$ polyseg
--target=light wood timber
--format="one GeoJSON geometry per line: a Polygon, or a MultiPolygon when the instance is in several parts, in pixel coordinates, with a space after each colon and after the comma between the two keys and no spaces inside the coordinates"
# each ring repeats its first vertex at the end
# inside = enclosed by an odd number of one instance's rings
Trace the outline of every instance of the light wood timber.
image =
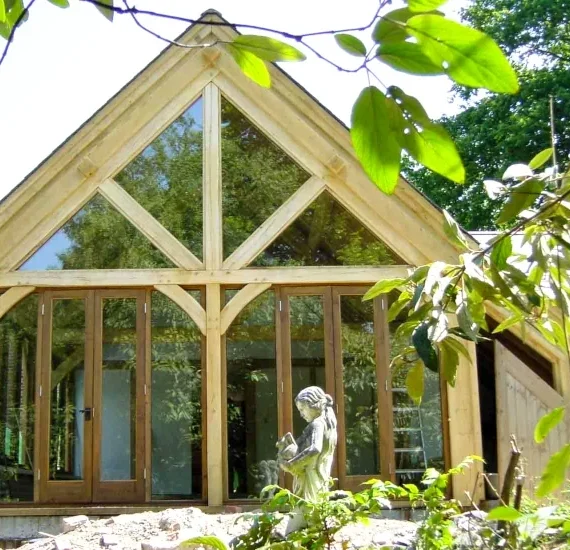
{"type": "Polygon", "coordinates": [[[198,301],[184,289],[177,285],[166,285],[158,284],[153,287],[168,297],[185,311],[192,319],[195,322],[202,334],[206,335],[207,326],[206,323],[206,312],[198,301]]]}
{"type": "MultiPolygon", "coordinates": [[[[462,462],[467,456],[474,455],[483,457],[480,412],[476,349],[473,341],[466,344],[472,362],[470,362],[460,354],[455,387],[448,386],[447,396],[449,417],[450,450],[451,464],[455,466],[462,462]]],[[[471,505],[467,492],[476,503],[483,498],[483,478],[479,475],[483,468],[482,463],[476,462],[467,469],[463,475],[454,476],[452,484],[453,497],[457,499],[464,505],[471,505]]]]}
{"type": "Polygon", "coordinates": [[[7,291],[0,295],[0,319],[15,305],[24,298],[33,292],[34,292],[35,288],[34,286],[19,286],[8,289],[7,291]]]}
{"type": "Polygon", "coordinates": [[[204,209],[204,262],[206,269],[220,269],[223,261],[222,236],[222,199],[221,176],[221,135],[220,90],[214,85],[209,83],[204,90],[203,96],[204,100],[204,153],[203,157],[204,169],[203,191],[204,209]]]}
{"type": "Polygon", "coordinates": [[[271,283],[250,283],[238,291],[236,295],[225,305],[221,313],[221,324],[220,329],[222,335],[225,334],[230,325],[240,312],[252,301],[266,290],[271,287],[271,283]]]}
{"type": "Polygon", "coordinates": [[[252,261],[284,231],[311,203],[325,188],[325,181],[314,176],[306,182],[280,207],[245,241],[224,261],[223,269],[239,269],[247,265],[252,261]]]}
{"type": "Polygon", "coordinates": [[[121,186],[111,179],[108,179],[99,186],[99,192],[120,212],[166,256],[179,267],[189,270],[203,268],[202,262],[162,225],[127,192],[121,186]]]}
{"type": "Polygon", "coordinates": [[[207,460],[208,506],[222,506],[224,498],[224,490],[223,485],[224,475],[223,450],[222,446],[223,438],[223,412],[222,391],[221,339],[220,322],[221,290],[220,285],[216,283],[206,285],[206,308],[207,330],[206,338],[207,356],[207,404],[206,408],[207,422],[207,460]]]}
{"type": "Polygon", "coordinates": [[[86,177],[91,177],[97,170],[96,166],[88,156],[85,156],[78,166],[78,170],[86,177]]]}
{"type": "Polygon", "coordinates": [[[379,280],[400,277],[406,278],[409,274],[410,266],[396,266],[368,267],[334,266],[271,268],[257,269],[188,271],[179,269],[71,270],[19,271],[0,273],[0,288],[25,285],[40,287],[133,287],[163,285],[173,285],[192,286],[216,283],[228,285],[235,284],[263,283],[282,284],[303,284],[307,285],[324,284],[373,284],[379,280]]]}

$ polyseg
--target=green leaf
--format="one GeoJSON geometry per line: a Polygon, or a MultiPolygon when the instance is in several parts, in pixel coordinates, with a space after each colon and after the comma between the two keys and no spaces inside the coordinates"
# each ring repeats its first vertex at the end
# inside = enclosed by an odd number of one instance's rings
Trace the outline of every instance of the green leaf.
{"type": "Polygon", "coordinates": [[[517,520],[521,518],[523,514],[514,508],[509,506],[500,506],[493,509],[489,512],[487,516],[487,520],[502,521],[512,522],[517,520]]]}
{"type": "Polygon", "coordinates": [[[447,2],[447,0],[408,0],[408,5],[409,9],[413,12],[429,12],[441,6],[447,2]]]}
{"type": "Polygon", "coordinates": [[[570,465],[570,443],[568,443],[558,452],[551,456],[543,472],[535,495],[540,498],[545,497],[560,487],[565,482],[567,469],[570,465]]]}
{"type": "Polygon", "coordinates": [[[439,343],[439,360],[441,372],[444,379],[453,387],[455,387],[457,376],[457,370],[459,362],[459,356],[457,350],[450,344],[451,338],[446,338],[439,343]]]}
{"type": "Polygon", "coordinates": [[[373,31],[372,38],[376,43],[401,42],[407,38],[407,33],[404,24],[408,19],[414,15],[408,8],[401,8],[389,12],[381,16],[373,31]]]}
{"type": "Polygon", "coordinates": [[[444,221],[444,231],[448,238],[456,245],[463,249],[467,249],[468,245],[467,241],[460,226],[451,215],[450,213],[443,209],[444,221]]]}
{"type": "Polygon", "coordinates": [[[553,148],[547,148],[535,155],[531,161],[530,160],[529,167],[534,170],[539,168],[543,165],[550,159],[553,154],[553,148]]]}
{"type": "Polygon", "coordinates": [[[496,223],[506,223],[516,216],[522,211],[532,205],[543,190],[543,185],[539,180],[533,179],[529,179],[513,186],[506,202],[502,209],[496,223]]]}
{"type": "Polygon", "coordinates": [[[410,368],[406,376],[406,386],[409,396],[419,405],[422,399],[424,391],[424,364],[418,361],[410,368]]]}
{"type": "Polygon", "coordinates": [[[435,64],[442,66],[453,80],[459,84],[476,88],[482,87],[492,91],[503,93],[516,93],[519,87],[516,75],[508,60],[493,39],[479,31],[461,24],[436,15],[419,15],[407,20],[407,33],[417,39],[425,54],[429,56],[435,64]]]}
{"type": "Polygon", "coordinates": [[[406,279],[400,278],[396,278],[394,279],[382,280],[378,282],[364,294],[363,300],[369,300],[374,298],[381,294],[389,292],[399,287],[405,283],[406,279]]]}
{"type": "Polygon", "coordinates": [[[367,52],[366,47],[361,40],[354,36],[349,34],[342,33],[334,35],[335,39],[340,48],[351,55],[359,57],[366,57],[367,52]]]}
{"type": "Polygon", "coordinates": [[[277,62],[282,61],[286,62],[297,61],[303,61],[307,58],[303,53],[296,48],[286,43],[276,39],[264,36],[254,35],[240,35],[233,40],[232,44],[243,51],[247,51],[253,54],[259,58],[269,62],[277,62]]]}
{"type": "Polygon", "coordinates": [[[113,9],[114,5],[114,0],[98,0],[101,4],[105,4],[107,6],[103,6],[98,4],[94,4],[98,11],[104,15],[109,21],[113,22],[114,13],[113,9]]]}
{"type": "Polygon", "coordinates": [[[232,56],[244,74],[259,85],[265,88],[269,88],[271,85],[271,78],[265,62],[257,56],[249,51],[243,49],[233,44],[226,44],[225,47],[232,56]]]}
{"type": "Polygon", "coordinates": [[[391,305],[388,311],[388,323],[396,319],[402,310],[406,307],[409,302],[411,298],[411,294],[406,291],[401,293],[397,300],[391,305]]]}
{"type": "Polygon", "coordinates": [[[491,254],[491,260],[495,265],[497,269],[501,270],[505,268],[508,260],[512,253],[512,240],[510,235],[507,235],[501,240],[495,244],[493,246],[491,254]]]}
{"type": "Polygon", "coordinates": [[[554,428],[564,419],[565,413],[565,407],[563,406],[554,409],[542,417],[537,424],[534,431],[534,438],[537,443],[542,443],[553,428],[554,428]]]}
{"type": "Polygon", "coordinates": [[[0,23],[5,23],[6,21],[6,9],[4,0],[0,0],[0,23]]]}
{"type": "Polygon", "coordinates": [[[470,363],[472,363],[472,360],[468,350],[459,340],[453,337],[449,337],[444,340],[445,344],[446,345],[452,348],[466,359],[470,363]]]}
{"type": "MultiPolygon", "coordinates": [[[[69,5],[69,0],[47,0],[51,3],[58,7],[63,8],[68,8],[70,4],[69,5]]],[[[1,3],[2,0],[0,0],[1,3]]]]}
{"type": "Polygon", "coordinates": [[[400,144],[414,159],[428,168],[458,183],[463,183],[465,178],[465,171],[459,154],[452,138],[442,126],[431,121],[420,102],[415,97],[405,94],[399,87],[391,86],[387,91],[395,100],[402,120],[400,126],[404,129],[397,132],[400,144]]]}
{"type": "Polygon", "coordinates": [[[444,69],[439,65],[435,64],[423,51],[421,47],[416,43],[404,42],[392,43],[388,42],[380,45],[376,54],[380,60],[395,69],[407,73],[417,75],[440,75],[445,73],[444,69]]]}
{"type": "Polygon", "coordinates": [[[429,323],[424,321],[412,332],[412,343],[418,355],[427,368],[437,373],[439,368],[437,354],[431,342],[428,337],[429,323]]]}
{"type": "Polygon", "coordinates": [[[400,169],[401,148],[386,121],[388,114],[385,95],[377,88],[371,85],[363,90],[353,106],[351,134],[352,142],[357,156],[364,170],[373,182],[385,193],[392,194],[397,186],[400,169]]]}
{"type": "Polygon", "coordinates": [[[217,550],[229,550],[228,546],[219,538],[215,536],[201,536],[199,537],[194,537],[182,542],[181,545],[182,547],[195,545],[208,546],[213,548],[217,550]]]}

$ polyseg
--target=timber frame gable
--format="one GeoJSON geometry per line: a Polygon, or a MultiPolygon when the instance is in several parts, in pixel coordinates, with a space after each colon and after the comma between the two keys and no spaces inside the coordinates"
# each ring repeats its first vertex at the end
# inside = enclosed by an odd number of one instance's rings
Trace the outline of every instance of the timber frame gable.
{"type": "MultiPolygon", "coordinates": [[[[205,339],[206,391],[207,503],[218,507],[226,501],[224,464],[222,344],[227,329],[245,306],[273,285],[370,285],[384,278],[407,277],[409,267],[438,260],[457,262],[457,251],[444,233],[442,212],[402,178],[393,196],[382,194],[366,176],[355,157],[347,128],[279,68],[270,64],[272,87],[264,90],[245,76],[222,45],[237,35],[230,27],[208,25],[208,21],[220,21],[219,13],[205,12],[202,22],[191,27],[177,41],[196,48],[168,47],[16,188],[0,205],[0,288],[7,289],[0,297],[0,318],[15,304],[38,289],[146,288],[161,292],[190,316],[205,339]],[[115,181],[115,177],[200,96],[203,102],[203,251],[203,259],[199,259],[115,181]],[[223,258],[222,225],[221,115],[220,98],[225,97],[310,175],[307,180],[242,243],[227,257],[223,258]],[[18,271],[19,267],[92,198],[100,194],[176,267],[172,268],[100,270],[18,271]],[[295,220],[325,190],[402,259],[406,265],[255,268],[249,264],[295,220]],[[186,291],[187,287],[205,286],[205,305],[186,291]],[[242,287],[225,305],[220,297],[223,287],[242,287]]],[[[462,357],[456,389],[447,393],[448,418],[444,418],[444,430],[449,436],[449,462],[457,464],[468,454],[482,454],[477,370],[462,357]]],[[[536,333],[530,330],[526,340],[553,362],[556,388],[564,397],[570,395],[570,383],[567,359],[536,333]]],[[[453,495],[463,500],[465,490],[481,492],[481,482],[475,469],[455,482],[453,495]]],[[[477,363],[474,344],[469,349],[473,365],[477,363]]],[[[499,321],[505,314],[497,309],[493,314],[499,321]]]]}

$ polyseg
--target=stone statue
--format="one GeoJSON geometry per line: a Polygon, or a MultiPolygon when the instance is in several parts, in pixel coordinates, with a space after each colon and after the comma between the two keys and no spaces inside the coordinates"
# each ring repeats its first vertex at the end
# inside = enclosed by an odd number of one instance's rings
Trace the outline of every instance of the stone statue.
{"type": "Polygon", "coordinates": [[[316,500],[319,493],[330,490],[328,484],[330,479],[333,459],[337,441],[337,422],[333,407],[332,398],[319,387],[313,386],[304,389],[297,395],[295,402],[301,416],[308,424],[296,442],[291,433],[287,433],[276,445],[278,449],[278,463],[283,470],[292,474],[294,479],[293,492],[298,496],[306,500],[316,500]]]}

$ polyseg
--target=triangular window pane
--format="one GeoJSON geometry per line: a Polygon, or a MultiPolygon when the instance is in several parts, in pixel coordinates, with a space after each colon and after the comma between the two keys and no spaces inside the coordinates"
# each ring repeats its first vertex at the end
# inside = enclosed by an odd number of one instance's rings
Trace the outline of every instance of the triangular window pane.
{"type": "Polygon", "coordinates": [[[311,266],[356,265],[369,266],[403,264],[396,254],[377,238],[327,192],[323,192],[283,233],[254,260],[252,266],[311,266]]]}
{"type": "Polygon", "coordinates": [[[79,269],[124,269],[167,268],[175,266],[159,251],[125,218],[100,195],[96,195],[66,223],[19,268],[19,270],[56,270],[79,269]]]}
{"type": "Polygon", "coordinates": [[[269,139],[235,107],[222,97],[222,110],[221,114],[222,126],[222,180],[223,202],[223,240],[224,257],[228,256],[243,242],[311,176],[295,163],[291,158],[269,139]]]}
{"type": "Polygon", "coordinates": [[[196,101],[114,178],[123,188],[197,257],[202,258],[203,238],[202,190],[203,124],[203,102],[201,98],[196,101]]]}

